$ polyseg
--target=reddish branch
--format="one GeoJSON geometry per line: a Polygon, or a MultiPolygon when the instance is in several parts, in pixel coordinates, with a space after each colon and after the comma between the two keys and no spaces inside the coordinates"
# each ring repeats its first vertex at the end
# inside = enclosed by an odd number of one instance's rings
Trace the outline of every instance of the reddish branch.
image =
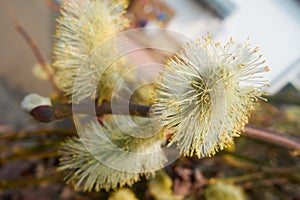
{"type": "Polygon", "coordinates": [[[274,131],[267,130],[262,128],[255,127],[250,125],[247,125],[245,128],[245,132],[242,134],[244,135],[248,137],[249,137],[265,141],[282,146],[293,149],[297,149],[300,150],[300,140],[297,138],[292,137],[286,134],[274,131]]]}
{"type": "MultiPolygon", "coordinates": [[[[244,135],[248,137],[253,138],[275,144],[282,146],[287,148],[300,150],[300,140],[286,134],[268,130],[256,127],[250,125],[246,125],[244,135]]],[[[39,106],[31,111],[31,115],[37,120],[41,122],[49,122],[69,117],[73,115],[72,106],[71,104],[58,104],[53,107],[49,106],[39,106]]],[[[121,105],[113,110],[110,102],[105,102],[100,105],[95,105],[95,115],[100,116],[106,114],[112,114],[127,115],[127,114],[144,117],[149,117],[150,106],[139,105],[132,103],[129,104],[129,107],[124,107],[123,104],[118,104],[121,105]]],[[[75,110],[77,114],[87,114],[84,104],[82,107],[83,108],[75,110]]]]}
{"type": "Polygon", "coordinates": [[[47,5],[53,10],[55,11],[59,11],[59,6],[54,3],[53,0],[46,0],[47,5]]]}
{"type": "MultiPolygon", "coordinates": [[[[49,122],[69,117],[73,115],[73,111],[72,104],[58,104],[54,106],[54,107],[46,105],[42,105],[37,107],[33,109],[30,113],[35,119],[41,122],[49,122]]],[[[99,105],[95,105],[95,113],[98,117],[99,116],[107,114],[128,115],[127,114],[144,117],[148,117],[150,108],[151,107],[147,106],[139,105],[131,103],[127,108],[123,106],[117,106],[113,111],[110,102],[105,102],[103,103],[99,105]]],[[[90,107],[83,104],[81,104],[80,108],[75,108],[77,114],[87,114],[89,111],[85,108],[90,107]]]]}
{"type": "Polygon", "coordinates": [[[40,65],[47,75],[49,80],[53,87],[58,93],[59,94],[61,94],[61,92],[58,86],[56,85],[53,74],[47,66],[46,62],[41,53],[35,42],[28,33],[21,25],[15,16],[11,7],[8,7],[8,13],[15,26],[15,28],[18,32],[23,38],[27,43],[31,49],[35,57],[40,65]]]}
{"type": "Polygon", "coordinates": [[[60,90],[56,84],[54,80],[54,77],[52,73],[47,66],[47,65],[41,53],[36,45],[35,41],[33,40],[22,26],[16,22],[15,25],[16,30],[17,30],[24,39],[27,42],[31,49],[38,62],[41,66],[48,76],[49,81],[50,81],[54,88],[59,94],[60,92],[60,90]]]}

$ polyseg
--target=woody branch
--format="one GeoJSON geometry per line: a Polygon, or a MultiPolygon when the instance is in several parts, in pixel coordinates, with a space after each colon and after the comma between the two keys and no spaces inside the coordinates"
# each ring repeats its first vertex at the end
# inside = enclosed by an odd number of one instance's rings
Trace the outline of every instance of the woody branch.
{"type": "MultiPolygon", "coordinates": [[[[246,125],[243,134],[245,136],[252,138],[279,145],[287,148],[292,149],[300,150],[300,139],[296,138],[283,133],[278,132],[256,127],[251,125],[246,125]]],[[[49,122],[73,116],[72,104],[58,104],[54,106],[46,106],[41,105],[33,109],[30,114],[37,120],[41,122],[49,122]]],[[[128,114],[136,116],[145,117],[149,117],[149,115],[151,108],[150,106],[139,105],[134,103],[129,103],[128,107],[123,105],[125,104],[120,104],[116,109],[112,110],[111,102],[104,102],[99,105],[95,104],[95,112],[97,116],[108,114],[126,115],[128,114]]],[[[85,109],[76,110],[78,114],[85,114],[86,110],[85,109]]],[[[84,104],[82,107],[85,108],[84,104]]]]}

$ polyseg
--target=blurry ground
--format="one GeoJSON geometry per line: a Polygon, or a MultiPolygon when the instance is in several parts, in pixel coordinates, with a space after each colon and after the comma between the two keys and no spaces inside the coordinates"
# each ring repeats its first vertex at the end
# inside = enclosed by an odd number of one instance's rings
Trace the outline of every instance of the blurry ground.
{"type": "MultiPolygon", "coordinates": [[[[196,158],[181,158],[165,169],[168,174],[172,178],[173,186],[173,192],[191,199],[203,199],[203,192],[208,181],[221,180],[233,183],[243,188],[250,199],[279,200],[295,200],[300,199],[300,158],[299,153],[274,145],[241,136],[235,139],[235,146],[224,151],[219,152],[216,156],[199,160],[196,158]]],[[[0,167],[0,199],[8,199],[20,200],[27,199],[65,199],[63,200],[72,199],[85,200],[92,199],[107,199],[108,193],[103,192],[97,193],[85,193],[75,192],[72,187],[66,185],[63,181],[62,175],[56,171],[59,157],[57,150],[59,145],[65,138],[74,134],[74,130],[65,126],[54,131],[48,128],[43,130],[35,131],[6,132],[0,135],[1,164],[0,167]]],[[[300,128],[299,119],[300,106],[284,106],[276,107],[266,103],[262,103],[258,110],[251,119],[251,123],[271,129],[279,130],[299,138],[299,132],[300,128]]],[[[148,183],[144,180],[134,185],[132,189],[140,199],[151,200],[148,183]]]]}

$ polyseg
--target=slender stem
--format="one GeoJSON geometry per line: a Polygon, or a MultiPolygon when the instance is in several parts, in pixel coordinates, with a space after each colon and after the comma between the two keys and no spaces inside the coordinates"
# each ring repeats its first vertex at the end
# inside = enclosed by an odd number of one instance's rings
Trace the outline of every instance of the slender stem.
{"type": "Polygon", "coordinates": [[[46,0],[47,5],[53,10],[55,11],[59,11],[59,6],[54,3],[53,0],[46,0]]]}
{"type": "MultiPolygon", "coordinates": [[[[300,139],[290,136],[286,134],[268,130],[261,128],[255,127],[250,125],[246,125],[244,135],[251,138],[257,139],[292,149],[300,150],[300,139]]],[[[66,118],[72,116],[73,111],[72,110],[72,104],[58,104],[53,107],[49,106],[39,106],[35,108],[31,111],[31,115],[37,120],[43,122],[49,122],[60,119],[66,118]]],[[[100,105],[95,105],[95,112],[97,116],[100,116],[106,114],[132,115],[144,117],[149,117],[149,113],[151,108],[150,106],[146,106],[130,103],[128,107],[124,106],[125,104],[120,103],[116,109],[112,110],[111,103],[109,102],[104,102],[100,105]]],[[[86,114],[86,109],[80,109],[78,113],[86,114]]],[[[84,104],[82,107],[85,108],[84,104]]]]}
{"type": "Polygon", "coordinates": [[[13,140],[27,138],[31,138],[43,136],[48,135],[56,135],[64,138],[68,136],[73,136],[75,132],[76,131],[71,128],[67,128],[69,129],[52,129],[28,130],[23,130],[19,132],[12,131],[6,132],[2,132],[0,135],[0,140],[4,140],[8,141],[13,140]]]}
{"type": "Polygon", "coordinates": [[[38,62],[41,66],[47,75],[50,82],[55,90],[60,94],[62,93],[55,81],[54,78],[53,74],[47,66],[45,60],[36,44],[36,43],[31,37],[28,32],[24,29],[15,16],[11,7],[8,7],[9,15],[9,16],[14,24],[17,31],[23,38],[27,43],[31,49],[34,55],[38,62]]]}
{"type": "Polygon", "coordinates": [[[35,41],[34,41],[22,26],[16,22],[15,27],[16,29],[24,39],[29,45],[32,51],[38,62],[41,66],[48,76],[49,81],[50,81],[54,88],[59,94],[60,92],[60,90],[56,84],[54,80],[54,77],[52,73],[47,66],[47,65],[40,51],[36,45],[35,41]]]}
{"type": "Polygon", "coordinates": [[[29,153],[31,154],[24,152],[26,153],[20,153],[20,154],[5,158],[1,158],[1,163],[4,164],[12,161],[19,160],[26,160],[37,159],[50,158],[54,158],[59,156],[59,155],[56,148],[55,150],[51,151],[43,152],[39,152],[29,153]]]}
{"type": "Polygon", "coordinates": [[[246,131],[242,134],[245,135],[245,136],[257,139],[282,146],[293,149],[297,149],[300,150],[300,140],[297,138],[295,138],[286,134],[274,131],[268,130],[261,128],[255,127],[250,125],[246,125],[245,130],[246,131]]]}
{"type": "MultiPolygon", "coordinates": [[[[294,166],[290,167],[276,167],[278,168],[270,167],[263,167],[252,173],[249,173],[244,175],[233,177],[220,178],[217,180],[232,183],[244,182],[249,181],[256,179],[260,179],[260,180],[265,176],[271,175],[275,175],[279,177],[283,177],[290,180],[294,181],[298,183],[300,182],[300,177],[298,176],[299,172],[299,167],[297,166],[294,166]]],[[[274,176],[271,177],[274,178],[274,176]]]]}
{"type": "Polygon", "coordinates": [[[0,187],[2,190],[7,189],[12,189],[22,187],[26,187],[36,185],[40,185],[44,182],[47,183],[51,182],[52,183],[56,183],[60,181],[62,179],[58,173],[55,173],[50,176],[38,178],[28,177],[30,178],[23,177],[17,180],[12,180],[14,181],[8,180],[1,180],[0,183],[0,187]]]}
{"type": "Polygon", "coordinates": [[[222,181],[229,183],[234,184],[235,184],[239,182],[252,181],[250,180],[258,179],[262,179],[264,175],[264,173],[262,172],[255,172],[251,173],[248,173],[243,175],[232,177],[220,178],[217,180],[222,181]]]}
{"type": "MultiPolygon", "coordinates": [[[[53,106],[39,106],[33,109],[30,114],[37,120],[41,122],[50,122],[56,120],[63,119],[72,116],[73,114],[72,104],[58,104],[53,106]]],[[[95,112],[97,116],[99,116],[107,114],[126,115],[130,114],[131,115],[145,117],[149,117],[150,106],[145,106],[132,103],[130,103],[128,107],[122,106],[122,104],[120,104],[113,110],[110,102],[103,102],[103,103],[99,105],[95,104],[95,112]]],[[[80,109],[76,109],[76,113],[81,114],[85,114],[88,112],[85,105],[83,104],[82,104],[80,109]]]]}

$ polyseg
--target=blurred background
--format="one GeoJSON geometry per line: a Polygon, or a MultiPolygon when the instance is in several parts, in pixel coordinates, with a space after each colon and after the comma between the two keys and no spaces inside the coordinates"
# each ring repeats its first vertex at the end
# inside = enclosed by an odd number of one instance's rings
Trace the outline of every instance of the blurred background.
{"type": "MultiPolygon", "coordinates": [[[[272,70],[266,75],[271,85],[267,90],[270,96],[269,101],[274,103],[275,107],[261,108],[256,116],[258,121],[252,122],[262,126],[287,131],[285,125],[289,124],[288,120],[292,121],[290,134],[299,137],[300,111],[299,112],[300,98],[300,0],[294,0],[167,0],[137,0],[131,2],[127,15],[131,22],[131,28],[144,27],[160,27],[173,30],[193,39],[200,38],[210,32],[215,41],[225,42],[232,36],[236,42],[243,42],[249,37],[249,43],[260,46],[260,52],[272,70]],[[270,118],[277,116],[275,121],[270,118]],[[277,123],[277,128],[272,126],[277,123]]],[[[35,121],[20,109],[20,102],[27,93],[37,93],[43,96],[49,96],[53,90],[49,82],[38,80],[33,74],[33,67],[38,63],[28,44],[15,29],[12,18],[15,17],[33,39],[47,62],[51,63],[52,36],[55,28],[55,18],[59,15],[57,9],[61,1],[43,0],[0,0],[0,7],[0,129],[0,134],[24,133],[22,131],[33,131],[41,128],[46,129],[57,125],[51,124],[42,124],[35,121]]],[[[1,156],[0,177],[3,188],[10,188],[4,184],[5,180],[15,180],[25,171],[25,175],[31,173],[33,162],[35,171],[39,166],[42,171],[47,169],[46,164],[41,164],[35,160],[28,163],[21,162],[17,164],[23,169],[15,168],[16,164],[7,164],[7,158],[12,155],[2,149],[1,156]]],[[[49,197],[44,191],[50,189],[46,186],[39,196],[31,196],[26,199],[51,199],[59,198],[72,199],[74,192],[69,186],[62,189],[58,186],[49,190],[60,195],[59,197],[49,197]]],[[[21,193],[14,190],[8,190],[1,195],[1,183],[0,185],[0,199],[23,199],[21,193]]],[[[13,145],[6,136],[1,138],[0,144],[13,145]]],[[[57,159],[47,160],[47,165],[55,165],[57,159]]],[[[300,199],[297,192],[292,199],[300,199]]],[[[299,163],[291,158],[288,163],[299,163]]],[[[173,43],[172,39],[165,42],[173,43]]],[[[160,59],[153,55],[153,59],[160,59]]],[[[30,142],[25,145],[32,146],[30,142]]],[[[289,197],[283,195],[282,199],[289,197]]],[[[66,134],[72,133],[68,130],[66,134]]],[[[275,197],[271,195],[270,199],[275,197]]],[[[14,160],[18,160],[16,156],[14,160]]]]}

